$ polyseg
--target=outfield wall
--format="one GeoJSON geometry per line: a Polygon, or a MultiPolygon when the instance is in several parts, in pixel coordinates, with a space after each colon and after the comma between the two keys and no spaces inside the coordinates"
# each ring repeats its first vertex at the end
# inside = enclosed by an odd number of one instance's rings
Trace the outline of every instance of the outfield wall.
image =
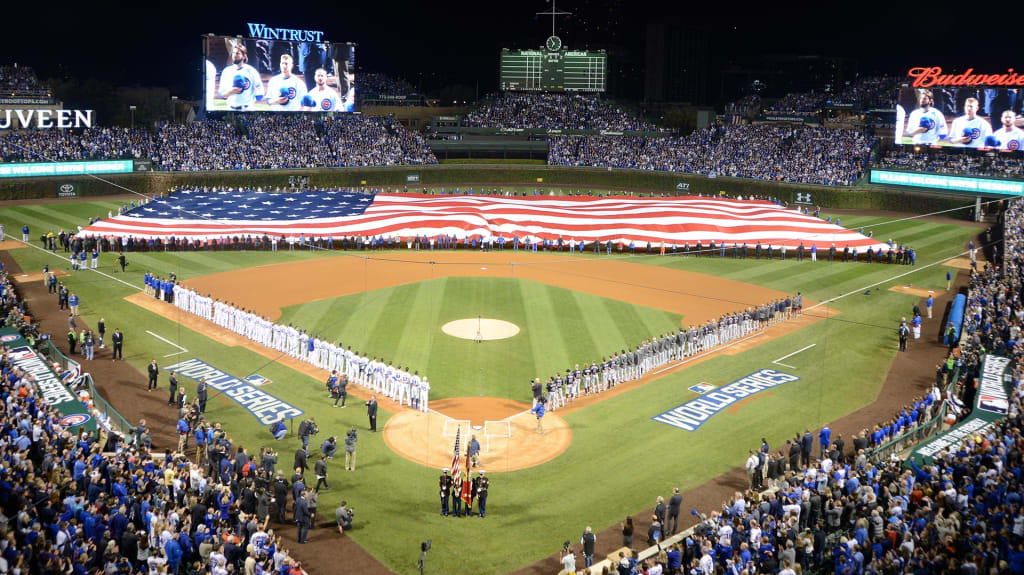
{"type": "MultiPolygon", "coordinates": [[[[973,196],[954,193],[949,194],[908,191],[878,186],[846,188],[725,177],[711,178],[700,175],[638,170],[579,168],[544,166],[431,165],[371,168],[304,169],[261,171],[158,172],[103,176],[103,181],[88,176],[15,178],[0,181],[0,199],[56,198],[59,189],[66,184],[73,184],[78,196],[93,196],[125,193],[118,186],[149,195],[161,193],[175,186],[288,187],[288,176],[308,176],[313,187],[350,187],[363,186],[417,189],[427,186],[467,187],[472,186],[483,187],[500,185],[562,187],[568,192],[578,189],[621,189],[626,191],[641,192],[717,195],[723,193],[732,196],[774,196],[793,204],[799,197],[805,204],[850,209],[906,211],[925,213],[946,210],[971,203],[973,196]]],[[[972,210],[961,210],[948,215],[965,219],[971,219],[972,210]]]]}

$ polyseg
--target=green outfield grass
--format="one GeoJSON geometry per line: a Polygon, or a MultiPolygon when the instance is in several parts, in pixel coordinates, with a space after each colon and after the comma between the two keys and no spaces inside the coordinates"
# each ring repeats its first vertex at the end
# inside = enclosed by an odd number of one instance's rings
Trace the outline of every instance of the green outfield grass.
{"type": "Polygon", "coordinates": [[[433,385],[431,396],[437,398],[481,395],[521,400],[528,381],[535,377],[555,375],[576,364],[581,364],[635,345],[650,336],[678,330],[681,315],[515,278],[486,278],[450,277],[287,307],[278,322],[302,326],[311,332],[341,343],[372,357],[380,357],[428,375],[433,385]],[[480,343],[444,334],[440,328],[449,321],[479,317],[501,319],[520,326],[520,333],[510,338],[480,343]]]}
{"type": "MultiPolygon", "coordinates": [[[[395,456],[378,434],[360,433],[358,472],[345,474],[337,460],[331,463],[332,490],[323,494],[320,506],[327,516],[344,497],[357,509],[356,528],[350,536],[397,573],[414,574],[420,540],[433,539],[427,565],[432,573],[505,573],[558,550],[563,540],[576,540],[586,524],[601,530],[654,503],[656,496],[669,494],[672,487],[691,488],[742,464],[748,450],[765,437],[774,448],[805,427],[816,427],[873,402],[896,352],[896,325],[918,298],[886,290],[896,283],[943,290],[947,268],[932,263],[961,253],[972,228],[912,220],[873,227],[876,238],[891,238],[914,245],[919,254],[917,267],[880,265],[657,257],[634,257],[631,261],[703,272],[823,300],[854,293],[828,305],[841,314],[734,356],[720,356],[570,415],[573,442],[566,452],[547,464],[527,470],[492,474],[488,518],[439,518],[435,471],[395,456]],[[751,401],[713,417],[696,432],[687,432],[650,419],[697,396],[687,389],[700,381],[721,385],[763,368],[774,368],[802,379],[760,393],[751,401]],[[815,347],[785,361],[793,370],[771,362],[813,343],[815,347]],[[888,279],[865,295],[865,287],[888,279]]],[[[618,333],[610,332],[589,310],[626,305],[528,282],[505,279],[448,278],[285,309],[289,320],[345,338],[361,336],[368,347],[429,371],[457,373],[452,394],[476,395],[472,373],[482,365],[522,373],[589,359],[608,342],[612,349],[654,327],[656,333],[679,318],[655,310],[629,306],[612,315],[618,333]],[[502,343],[481,345],[435,337],[428,347],[420,339],[420,330],[439,329],[442,319],[486,315],[480,308],[521,316],[525,327],[519,357],[482,356],[502,343]],[[590,337],[572,338],[584,329],[590,337]]],[[[125,356],[138,371],[141,386],[147,361],[176,350],[145,332],[149,330],[190,350],[174,360],[196,357],[240,378],[256,372],[274,381],[265,390],[303,409],[322,423],[318,442],[353,425],[365,430],[365,412],[357,405],[345,410],[331,409],[322,384],[246,349],[228,347],[121,300],[135,290],[108,278],[86,272],[64,280],[82,297],[82,312],[89,323],[104,315],[109,329],[120,326],[126,333],[125,356]]],[[[309,252],[247,253],[129,254],[131,274],[111,274],[140,286],[142,271],[176,272],[180,278],[300,258],[331,257],[309,252]]],[[[27,221],[35,238],[49,228],[80,226],[89,215],[104,215],[120,202],[82,202],[8,207],[0,210],[0,223],[16,235],[27,221]]],[[[260,445],[276,444],[286,467],[299,442],[292,436],[277,444],[255,418],[226,397],[212,396],[207,418],[222,422],[234,439],[255,453],[260,445]]],[[[26,271],[59,264],[55,257],[36,249],[17,249],[11,253],[26,271]]],[[[887,222],[889,218],[843,216],[843,223],[854,228],[887,222]]],[[[527,400],[525,391],[497,387],[484,392],[527,400]]],[[[925,323],[925,337],[938,331],[937,319],[925,323]]],[[[113,271],[109,256],[101,271],[113,271]]],[[[670,288],[686,293],[685,285],[670,288]]],[[[382,412],[381,425],[391,416],[382,412]]]]}

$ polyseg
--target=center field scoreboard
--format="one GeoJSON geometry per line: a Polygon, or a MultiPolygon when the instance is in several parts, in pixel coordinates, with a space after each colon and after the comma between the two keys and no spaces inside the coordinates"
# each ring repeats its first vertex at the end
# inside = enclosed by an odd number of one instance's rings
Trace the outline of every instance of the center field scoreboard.
{"type": "Polygon", "coordinates": [[[564,49],[558,37],[552,36],[546,43],[545,50],[515,50],[503,49],[500,58],[500,89],[512,91],[578,92],[605,92],[607,83],[607,54],[602,51],[580,51],[564,49]]]}

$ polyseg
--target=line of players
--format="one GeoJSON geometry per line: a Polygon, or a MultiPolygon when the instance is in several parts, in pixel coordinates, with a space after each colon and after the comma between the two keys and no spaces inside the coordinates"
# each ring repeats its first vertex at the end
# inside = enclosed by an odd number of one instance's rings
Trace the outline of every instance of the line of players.
{"type": "Polygon", "coordinates": [[[555,373],[543,386],[538,378],[533,381],[534,407],[539,397],[544,397],[549,410],[554,411],[581,397],[603,392],[627,381],[643,378],[647,372],[672,362],[699,354],[802,313],[802,295],[799,291],[795,296],[770,301],[758,306],[721,316],[718,320],[710,320],[702,325],[680,328],[679,332],[645,340],[634,349],[623,350],[582,368],[577,363],[573,369],[566,368],[564,375],[555,373]]]}
{"type": "MultiPolygon", "coordinates": [[[[918,99],[919,107],[911,112],[906,123],[906,135],[912,138],[912,144],[936,145],[945,140],[959,147],[976,148],[989,148],[1019,151],[1024,149],[1024,132],[1016,126],[1017,118],[1013,110],[1006,110],[1000,115],[1001,128],[993,132],[991,124],[983,117],[977,115],[979,108],[979,100],[971,96],[964,101],[964,115],[956,118],[949,129],[943,113],[934,107],[934,96],[931,90],[919,90],[918,99]]],[[[900,107],[897,111],[897,143],[902,137],[900,131],[904,130],[900,107]]]]}
{"type": "MultiPolygon", "coordinates": [[[[386,396],[398,403],[424,412],[428,410],[430,384],[427,377],[408,367],[396,366],[383,358],[369,357],[340,344],[335,344],[289,325],[277,324],[249,310],[242,309],[208,296],[202,296],[193,290],[176,283],[170,285],[174,305],[184,311],[203,318],[253,341],[306,362],[320,369],[329,370],[333,379],[343,374],[348,380],[386,396]]],[[[167,283],[153,290],[146,289],[148,294],[165,300],[167,283]]]]}

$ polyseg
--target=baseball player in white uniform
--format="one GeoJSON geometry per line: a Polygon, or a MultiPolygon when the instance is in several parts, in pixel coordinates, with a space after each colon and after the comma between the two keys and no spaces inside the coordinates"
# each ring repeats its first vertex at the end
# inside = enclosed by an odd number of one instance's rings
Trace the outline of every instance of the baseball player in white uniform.
{"type": "Polygon", "coordinates": [[[415,409],[420,410],[420,393],[421,379],[418,374],[418,371],[414,371],[409,380],[411,406],[415,409]]]}
{"type": "Polygon", "coordinates": [[[972,97],[966,99],[964,105],[964,115],[956,118],[953,122],[949,140],[954,144],[960,147],[979,148],[983,147],[987,138],[992,135],[992,128],[988,121],[976,115],[980,105],[978,99],[972,97]]]}
{"type": "Polygon", "coordinates": [[[227,100],[228,108],[232,110],[250,110],[255,102],[263,98],[264,90],[261,77],[255,68],[247,64],[247,51],[244,45],[238,44],[233,47],[232,56],[233,64],[222,70],[220,84],[220,95],[227,100]]]}
{"type": "Polygon", "coordinates": [[[420,410],[424,412],[428,411],[428,404],[430,388],[430,385],[426,376],[423,376],[420,382],[420,402],[419,406],[420,410]]]}
{"type": "Polygon", "coordinates": [[[306,88],[305,83],[292,74],[293,64],[292,56],[285,54],[280,57],[280,67],[281,73],[272,77],[268,83],[267,94],[267,102],[273,111],[297,111],[301,109],[302,98],[306,95],[306,88]]]}
{"type": "Polygon", "coordinates": [[[934,108],[934,98],[931,90],[921,90],[919,96],[919,103],[920,107],[912,111],[907,122],[907,135],[912,138],[912,143],[929,145],[938,143],[940,139],[948,134],[947,124],[944,115],[934,108]]]}
{"type": "Polygon", "coordinates": [[[400,406],[405,402],[411,407],[412,405],[410,389],[411,383],[411,376],[408,372],[409,367],[405,367],[404,372],[398,372],[398,387],[397,400],[400,406]]]}
{"type": "Polygon", "coordinates": [[[340,107],[340,101],[338,93],[333,89],[326,85],[326,72],[323,68],[318,68],[315,73],[316,87],[309,91],[305,97],[301,99],[301,105],[303,110],[310,111],[338,111],[340,107]]]}
{"type": "Polygon", "coordinates": [[[991,147],[998,147],[998,149],[1019,151],[1024,150],[1024,131],[1015,126],[1016,116],[1012,110],[1005,110],[1001,116],[1001,121],[1002,127],[994,132],[992,135],[995,141],[991,147]]]}

